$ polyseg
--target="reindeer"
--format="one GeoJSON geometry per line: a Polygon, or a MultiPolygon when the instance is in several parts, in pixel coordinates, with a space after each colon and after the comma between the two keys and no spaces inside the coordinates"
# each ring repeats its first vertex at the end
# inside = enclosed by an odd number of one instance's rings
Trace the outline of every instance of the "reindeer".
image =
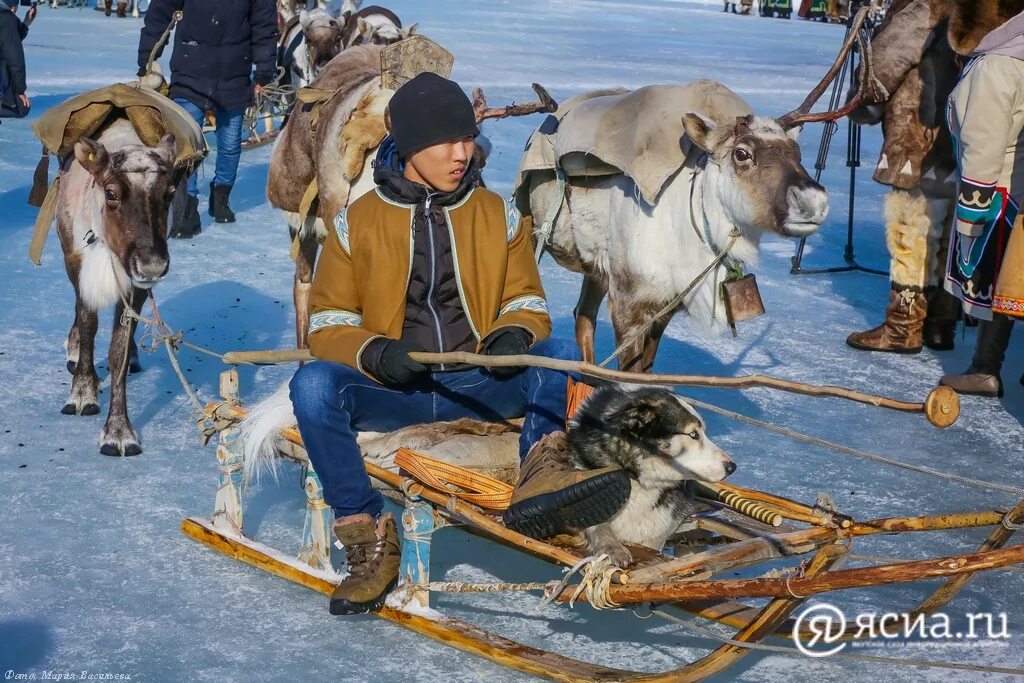
{"type": "Polygon", "coordinates": [[[398,16],[393,12],[383,7],[373,5],[363,8],[349,16],[345,24],[343,39],[343,44],[346,49],[353,46],[369,44],[386,46],[407,38],[415,34],[417,29],[417,23],[404,29],[398,16]]]}
{"type": "Polygon", "coordinates": [[[798,239],[819,229],[828,214],[828,193],[804,169],[796,140],[799,124],[832,119],[845,114],[856,102],[837,112],[809,114],[811,107],[835,77],[849,51],[862,36],[854,30],[833,67],[798,109],[777,120],[756,115],[738,95],[711,80],[683,86],[649,86],[638,90],[588,93],[567,104],[558,121],[547,120],[531,139],[514,196],[521,211],[534,219],[542,245],[562,267],[584,274],[576,315],[576,339],[585,360],[593,363],[596,319],[601,302],[607,295],[621,369],[650,372],[663,331],[679,309],[708,327],[721,330],[727,323],[725,307],[718,295],[731,267],[756,265],[760,238],[767,232],[798,239]],[[539,149],[546,137],[552,139],[560,174],[531,163],[531,150],[539,149]],[[607,149],[617,134],[627,138],[621,149],[607,149]]]}
{"type": "Polygon", "coordinates": [[[150,289],[162,280],[170,269],[167,239],[169,209],[177,186],[183,179],[183,171],[175,169],[175,135],[165,134],[156,148],[145,147],[126,118],[118,118],[95,139],[83,138],[74,145],[74,156],[59,185],[56,214],[57,226],[67,272],[76,295],[75,318],[67,339],[67,369],[74,375],[69,398],[61,412],[68,415],[94,415],[100,412],[97,393],[99,381],[93,362],[99,309],[116,306],[108,362],[111,378],[110,410],[99,439],[100,453],[111,456],[131,456],[143,452],[127,414],[126,379],[130,366],[139,371],[133,338],[135,323],[122,317],[126,303],[138,314],[150,289]]]}
{"type": "MultiPolygon", "coordinates": [[[[353,201],[374,187],[372,165],[379,145],[387,133],[385,114],[392,92],[381,88],[381,45],[367,44],[344,50],[332,60],[314,82],[311,89],[321,100],[296,107],[273,149],[268,175],[267,194],[271,204],[285,212],[292,240],[295,269],[293,296],[296,314],[296,343],[299,348],[306,348],[309,321],[308,298],[319,245],[326,237],[325,220],[330,221],[353,201]],[[315,181],[316,201],[310,206],[308,194],[315,181]]],[[[474,107],[478,124],[486,120],[555,110],[555,103],[541,86],[534,84],[539,102],[488,109],[484,94],[478,89],[474,94],[474,107]]],[[[477,168],[483,168],[489,144],[482,135],[477,148],[477,168]]]]}
{"type": "Polygon", "coordinates": [[[297,88],[308,86],[327,63],[341,51],[342,45],[343,26],[347,18],[343,18],[340,22],[325,9],[319,7],[309,10],[302,10],[292,19],[286,22],[279,41],[278,65],[285,70],[285,82],[297,88]]]}

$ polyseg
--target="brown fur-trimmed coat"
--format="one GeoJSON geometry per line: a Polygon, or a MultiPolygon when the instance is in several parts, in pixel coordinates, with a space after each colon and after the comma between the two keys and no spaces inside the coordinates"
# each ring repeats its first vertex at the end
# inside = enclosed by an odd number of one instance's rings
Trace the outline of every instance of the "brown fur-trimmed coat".
{"type": "Polygon", "coordinates": [[[871,39],[874,75],[890,95],[887,100],[862,107],[850,116],[860,124],[883,123],[884,144],[874,176],[877,182],[899,189],[908,190],[932,184],[941,185],[951,182],[955,167],[951,142],[943,119],[945,102],[956,83],[960,65],[945,36],[949,10],[943,0],[896,0],[871,39]]]}

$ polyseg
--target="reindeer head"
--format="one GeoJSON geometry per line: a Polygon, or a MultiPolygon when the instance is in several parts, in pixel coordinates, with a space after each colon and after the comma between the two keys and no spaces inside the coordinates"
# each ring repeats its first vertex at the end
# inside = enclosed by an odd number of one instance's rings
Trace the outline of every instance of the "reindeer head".
{"type": "Polygon", "coordinates": [[[304,10],[300,12],[300,23],[310,55],[310,69],[314,75],[340,52],[343,32],[341,24],[320,7],[312,10],[304,10]]]}
{"type": "Polygon", "coordinates": [[[362,17],[356,17],[357,22],[353,45],[368,44],[387,46],[415,35],[417,31],[418,23],[405,28],[395,25],[391,20],[378,23],[370,21],[362,17]]]}
{"type": "Polygon", "coordinates": [[[768,118],[749,116],[738,117],[732,126],[720,126],[700,113],[688,113],[683,118],[683,125],[689,139],[708,154],[707,179],[704,184],[705,193],[711,193],[732,224],[752,238],[759,232],[771,231],[788,237],[800,237],[816,231],[824,221],[828,212],[828,196],[823,187],[811,179],[801,163],[801,153],[796,141],[796,128],[787,132],[777,121],[768,118]]]}
{"type": "Polygon", "coordinates": [[[169,268],[169,257],[167,241],[169,207],[177,184],[183,172],[174,168],[175,150],[175,136],[169,133],[163,136],[155,149],[140,145],[127,146],[111,153],[99,142],[85,138],[76,143],[74,150],[76,161],[91,174],[104,199],[98,228],[103,240],[135,287],[146,289],[153,287],[165,276],[169,268]]]}

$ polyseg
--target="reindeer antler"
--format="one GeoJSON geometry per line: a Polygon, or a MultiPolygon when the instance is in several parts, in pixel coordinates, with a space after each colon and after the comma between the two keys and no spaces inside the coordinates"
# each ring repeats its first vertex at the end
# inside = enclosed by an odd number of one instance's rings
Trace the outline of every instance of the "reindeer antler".
{"type": "Polygon", "coordinates": [[[558,104],[550,95],[543,86],[533,82],[532,87],[540,99],[536,102],[525,104],[513,104],[505,107],[493,108],[488,108],[486,98],[482,90],[478,88],[473,92],[474,97],[473,106],[477,124],[481,123],[485,120],[528,115],[534,113],[551,113],[557,110],[558,104]]]}
{"type": "MultiPolygon", "coordinates": [[[[873,89],[876,94],[880,91],[884,93],[884,87],[875,79],[872,64],[870,44],[863,26],[869,14],[869,7],[863,7],[856,15],[843,45],[835,61],[824,77],[809,94],[802,104],[795,110],[776,120],[784,130],[806,123],[832,121],[844,117],[861,105],[869,88],[873,89]],[[811,114],[810,110],[836,78],[855,45],[859,45],[862,58],[857,94],[839,109],[811,114]]],[[[879,101],[886,99],[887,93],[872,100],[879,101]]]]}

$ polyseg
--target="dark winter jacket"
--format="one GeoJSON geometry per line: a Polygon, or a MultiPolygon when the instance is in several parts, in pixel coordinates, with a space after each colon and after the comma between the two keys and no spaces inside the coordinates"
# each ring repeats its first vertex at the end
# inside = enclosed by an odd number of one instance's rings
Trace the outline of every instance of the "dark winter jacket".
{"type": "Polygon", "coordinates": [[[17,96],[25,93],[27,88],[25,59],[22,43],[28,32],[28,27],[11,11],[2,6],[0,10],[0,92],[2,96],[0,103],[8,109],[15,109],[17,100],[17,96]]]}
{"type": "Polygon", "coordinates": [[[138,60],[140,75],[144,74],[151,50],[171,21],[173,13],[180,10],[184,15],[174,31],[174,45],[171,59],[170,97],[183,98],[203,109],[237,110],[252,105],[252,73],[255,66],[255,82],[261,86],[270,83],[276,75],[277,17],[274,0],[152,0],[146,16],[139,44],[138,60]]]}
{"type": "MultiPolygon", "coordinates": [[[[406,178],[393,140],[390,136],[381,144],[374,166],[374,180],[386,198],[403,204],[416,205],[412,223],[413,235],[413,252],[401,339],[406,342],[430,352],[475,351],[476,340],[462,305],[457,283],[449,229],[444,209],[460,202],[479,180],[472,162],[457,189],[449,193],[431,192],[425,187],[406,178]]],[[[363,366],[374,375],[386,340],[374,340],[363,353],[363,366]]]]}

